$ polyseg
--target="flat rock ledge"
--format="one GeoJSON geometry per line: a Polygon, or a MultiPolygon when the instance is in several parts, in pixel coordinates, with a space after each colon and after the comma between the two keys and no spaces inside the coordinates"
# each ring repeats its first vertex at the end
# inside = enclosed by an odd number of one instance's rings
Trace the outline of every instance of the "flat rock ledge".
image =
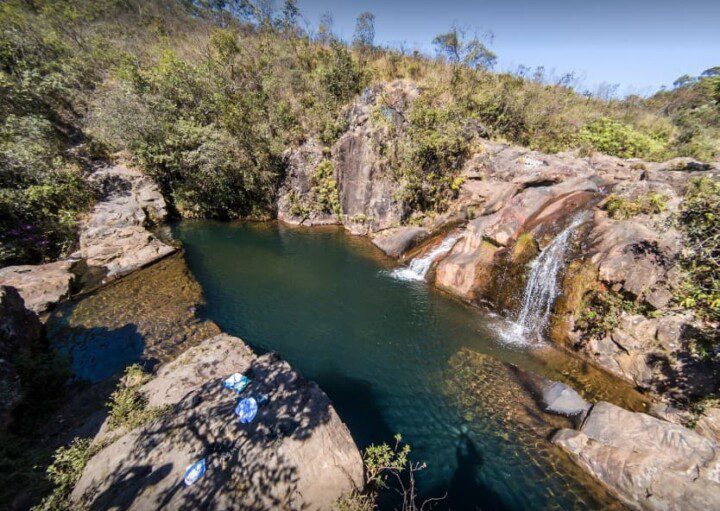
{"type": "Polygon", "coordinates": [[[109,432],[104,426],[95,441],[105,445],[88,463],[71,496],[72,502],[84,509],[120,509],[129,510],[166,509],[330,509],[341,496],[363,485],[363,469],[361,456],[348,430],[337,415],[328,398],[316,384],[307,380],[274,354],[257,357],[240,339],[221,333],[191,349],[158,370],[156,377],[141,388],[151,406],[168,406],[170,410],[150,423],[130,431],[109,432]],[[269,402],[261,407],[252,424],[240,424],[233,411],[238,399],[235,393],[222,387],[222,379],[235,372],[245,373],[252,381],[243,396],[263,393],[269,396],[269,402]],[[202,458],[206,459],[207,473],[192,486],[184,486],[183,479],[186,467],[202,458]]]}
{"type": "Polygon", "coordinates": [[[79,248],[69,259],[46,264],[11,266],[0,269],[0,284],[15,287],[23,298],[27,307],[39,314],[46,312],[73,292],[80,263],[103,276],[103,282],[125,275],[150,264],[176,251],[173,247],[162,242],[146,228],[163,221],[167,218],[166,204],[157,186],[147,177],[138,170],[120,166],[109,166],[96,171],[88,178],[101,192],[101,199],[90,214],[81,222],[79,248]]]}
{"type": "Polygon", "coordinates": [[[634,413],[605,402],[595,404],[578,430],[562,429],[555,434],[552,441],[564,449],[574,461],[612,491],[632,509],[674,511],[720,509],[720,446],[714,441],[704,437],[687,428],[640,413],[634,413]]]}

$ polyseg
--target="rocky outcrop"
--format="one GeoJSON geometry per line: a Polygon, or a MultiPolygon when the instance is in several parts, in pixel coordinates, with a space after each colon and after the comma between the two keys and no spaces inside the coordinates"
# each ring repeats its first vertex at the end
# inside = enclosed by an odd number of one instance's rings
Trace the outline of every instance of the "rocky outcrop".
{"type": "Polygon", "coordinates": [[[147,229],[149,227],[165,220],[167,215],[165,202],[157,186],[138,170],[119,166],[108,166],[95,171],[89,179],[100,193],[101,199],[90,214],[81,222],[79,248],[69,259],[46,264],[13,266],[0,269],[0,285],[13,286],[18,290],[30,309],[40,314],[48,311],[74,291],[79,274],[87,273],[102,277],[103,281],[108,281],[132,272],[174,252],[176,249],[162,242],[147,229]]]}
{"type": "MultiPolygon", "coordinates": [[[[122,434],[99,451],[88,463],[72,494],[72,501],[83,508],[140,510],[161,508],[174,509],[331,509],[338,498],[363,484],[363,469],[360,455],[345,425],[341,422],[325,394],[274,354],[257,357],[240,339],[222,334],[202,343],[159,369],[156,377],[141,388],[151,406],[170,406],[168,413],[148,424],[122,434]],[[252,381],[245,394],[266,394],[269,398],[252,424],[241,424],[233,412],[238,399],[235,393],[224,388],[221,380],[234,372],[245,373],[252,381]],[[207,473],[192,486],[184,486],[182,481],[186,467],[202,458],[206,459],[207,473]]],[[[111,436],[105,432],[102,437],[106,444],[111,436]]]]}
{"type": "Polygon", "coordinates": [[[25,307],[23,300],[15,288],[7,286],[0,286],[0,431],[6,428],[12,419],[12,412],[23,399],[23,394],[20,380],[13,364],[15,358],[19,352],[29,350],[40,341],[42,334],[42,327],[35,313],[25,307]]]}
{"type": "Polygon", "coordinates": [[[415,247],[429,236],[429,230],[421,227],[408,226],[404,227],[400,227],[381,232],[372,239],[373,244],[382,250],[387,255],[391,257],[398,258],[410,250],[415,247]]]}
{"type": "Polygon", "coordinates": [[[720,445],[686,428],[640,413],[634,413],[604,402],[596,403],[578,430],[562,429],[553,436],[553,442],[568,452],[572,459],[606,486],[632,508],[647,510],[707,510],[720,508],[720,445]]]}
{"type": "Polygon", "coordinates": [[[60,261],[41,265],[24,265],[7,267],[0,269],[0,284],[16,288],[23,298],[26,307],[39,314],[46,312],[63,299],[69,297],[76,278],[73,269],[75,265],[75,261],[60,261]]]}
{"type": "Polygon", "coordinates": [[[106,280],[122,276],[151,263],[175,251],[174,248],[162,242],[147,230],[147,227],[164,220],[167,214],[165,202],[157,186],[140,171],[121,166],[100,168],[90,178],[102,191],[103,199],[97,204],[89,216],[82,222],[79,251],[73,256],[85,260],[88,267],[103,270],[106,280]]]}
{"type": "Polygon", "coordinates": [[[280,191],[278,203],[278,219],[294,224],[313,225],[332,223],[341,223],[356,234],[369,234],[400,225],[402,213],[400,205],[394,196],[397,185],[380,152],[388,131],[387,122],[402,126],[406,122],[404,114],[419,91],[415,85],[403,80],[397,80],[386,84],[369,88],[346,110],[347,128],[332,147],[322,148],[317,140],[313,139],[288,154],[288,175],[280,191]],[[325,159],[333,168],[333,181],[339,204],[339,213],[318,210],[315,174],[318,167],[325,159]],[[384,118],[383,122],[373,121],[376,114],[384,118]]]}

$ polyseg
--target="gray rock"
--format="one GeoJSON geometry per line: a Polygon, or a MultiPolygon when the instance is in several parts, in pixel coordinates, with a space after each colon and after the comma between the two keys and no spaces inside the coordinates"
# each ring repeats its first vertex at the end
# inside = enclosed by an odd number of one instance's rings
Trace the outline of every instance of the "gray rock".
{"type": "Polygon", "coordinates": [[[240,339],[221,334],[198,345],[158,371],[157,377],[143,387],[151,405],[170,405],[171,411],[153,422],[123,434],[98,452],[88,463],[71,496],[73,502],[83,508],[140,510],[151,509],[331,509],[338,498],[363,484],[362,460],[349,432],[322,391],[273,354],[256,357],[240,339]],[[260,408],[257,418],[249,425],[240,424],[233,412],[237,399],[234,393],[222,387],[222,379],[234,372],[244,372],[253,380],[245,395],[267,393],[270,402],[260,408]],[[202,458],[206,459],[207,471],[203,478],[190,487],[181,484],[186,466],[202,458]]]}
{"type": "Polygon", "coordinates": [[[590,409],[590,404],[581,397],[575,390],[560,382],[552,382],[544,388],[542,392],[542,397],[546,410],[551,412],[569,416],[579,415],[590,409]]]}
{"type": "Polygon", "coordinates": [[[90,177],[105,191],[105,196],[81,224],[80,249],[75,255],[86,260],[89,267],[103,269],[107,280],[122,276],[151,263],[174,252],[176,249],[162,242],[147,230],[147,226],[164,220],[167,214],[164,200],[157,186],[139,171],[121,166],[101,168],[90,177]]]}
{"type": "Polygon", "coordinates": [[[429,233],[427,229],[419,227],[408,226],[384,231],[373,238],[372,242],[386,254],[391,257],[397,258],[403,255],[404,253],[418,245],[420,242],[428,237],[429,233]]]}
{"type": "Polygon", "coordinates": [[[45,312],[62,300],[70,296],[71,290],[76,277],[72,270],[74,265],[73,261],[60,261],[52,263],[37,265],[24,265],[7,267],[0,269],[0,284],[15,287],[23,298],[26,307],[39,314],[45,312]]]}
{"type": "Polygon", "coordinates": [[[563,429],[556,433],[552,441],[568,452],[573,460],[607,487],[632,508],[650,510],[699,510],[720,509],[720,448],[717,443],[684,427],[640,413],[634,413],[601,401],[592,408],[579,431],[563,429]]]}

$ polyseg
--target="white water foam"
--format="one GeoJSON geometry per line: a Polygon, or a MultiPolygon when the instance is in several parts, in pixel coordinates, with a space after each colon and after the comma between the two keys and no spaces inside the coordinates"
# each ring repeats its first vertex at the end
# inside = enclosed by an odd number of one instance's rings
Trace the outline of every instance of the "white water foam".
{"type": "Polygon", "coordinates": [[[526,344],[530,341],[540,341],[548,323],[553,306],[560,290],[559,275],[565,263],[565,257],[571,235],[586,219],[586,215],[578,215],[572,223],[557,236],[533,262],[528,280],[524,292],[522,306],[516,320],[500,331],[501,336],[504,341],[511,344],[522,345],[526,344]]]}
{"type": "Polygon", "coordinates": [[[451,234],[444,239],[440,244],[422,257],[414,258],[407,267],[403,267],[392,270],[389,274],[394,278],[404,281],[424,281],[424,280],[434,261],[438,258],[448,253],[453,247],[457,241],[461,238],[461,234],[451,234]]]}

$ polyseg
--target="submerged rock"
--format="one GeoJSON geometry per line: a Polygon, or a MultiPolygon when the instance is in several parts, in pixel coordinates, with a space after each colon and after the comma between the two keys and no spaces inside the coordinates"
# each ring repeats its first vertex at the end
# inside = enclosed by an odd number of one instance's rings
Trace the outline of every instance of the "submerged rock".
{"type": "Polygon", "coordinates": [[[72,501],[83,508],[140,510],[151,509],[330,509],[339,497],[363,485],[362,459],[346,427],[340,420],[327,397],[319,388],[273,354],[256,357],[240,339],[222,333],[189,350],[172,362],[159,369],[156,377],[141,388],[152,406],[171,406],[168,413],[148,424],[127,432],[100,450],[88,463],[72,494],[72,501]],[[241,424],[233,413],[238,395],[222,386],[223,379],[234,372],[243,372],[253,380],[243,396],[265,394],[270,398],[251,424],[241,424]],[[185,468],[201,459],[206,459],[206,474],[191,486],[182,485],[185,468]]]}
{"type": "Polygon", "coordinates": [[[634,413],[602,401],[594,406],[578,431],[567,429],[560,430],[553,438],[553,442],[567,451],[572,459],[616,494],[627,504],[636,509],[657,510],[699,510],[720,509],[720,445],[682,426],[661,420],[642,413],[634,413]]]}

